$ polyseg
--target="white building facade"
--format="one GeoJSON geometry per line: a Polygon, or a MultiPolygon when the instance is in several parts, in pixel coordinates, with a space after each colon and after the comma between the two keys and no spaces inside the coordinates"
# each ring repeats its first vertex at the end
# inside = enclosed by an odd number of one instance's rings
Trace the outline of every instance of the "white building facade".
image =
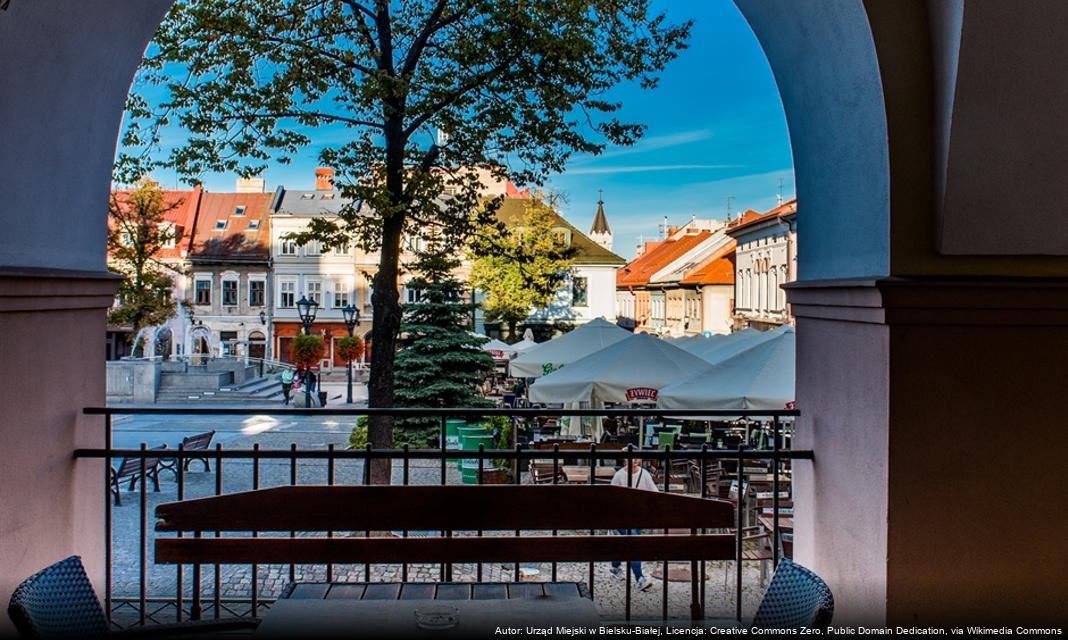
{"type": "Polygon", "coordinates": [[[735,307],[734,320],[735,328],[753,327],[764,329],[792,322],[782,285],[795,280],[797,255],[796,246],[796,200],[791,200],[770,211],[742,218],[727,231],[737,241],[735,272],[735,307]]]}

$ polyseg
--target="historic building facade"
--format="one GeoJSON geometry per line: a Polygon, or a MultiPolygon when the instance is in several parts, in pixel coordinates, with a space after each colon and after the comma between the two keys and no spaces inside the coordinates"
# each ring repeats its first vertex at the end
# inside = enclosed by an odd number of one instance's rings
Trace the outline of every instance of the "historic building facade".
{"type": "Polygon", "coordinates": [[[751,327],[765,329],[793,322],[787,303],[783,285],[796,279],[797,244],[796,239],[796,225],[797,203],[795,198],[765,213],[748,211],[731,226],[727,233],[737,241],[735,273],[735,303],[734,328],[751,327]]]}

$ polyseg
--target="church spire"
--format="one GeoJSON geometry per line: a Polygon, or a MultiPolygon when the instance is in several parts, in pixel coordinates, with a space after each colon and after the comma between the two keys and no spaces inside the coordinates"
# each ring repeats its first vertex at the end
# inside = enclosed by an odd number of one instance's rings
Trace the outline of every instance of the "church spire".
{"type": "Polygon", "coordinates": [[[590,238],[595,242],[611,252],[612,246],[612,233],[607,221],[607,218],[604,209],[603,190],[599,190],[598,206],[590,233],[590,238]]]}

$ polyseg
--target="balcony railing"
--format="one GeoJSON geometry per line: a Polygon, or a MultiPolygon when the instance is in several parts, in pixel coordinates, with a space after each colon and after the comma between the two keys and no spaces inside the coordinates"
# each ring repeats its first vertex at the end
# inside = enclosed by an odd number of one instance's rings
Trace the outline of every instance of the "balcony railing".
{"type": "MultiPolygon", "coordinates": [[[[450,462],[461,459],[477,466],[477,483],[482,484],[495,463],[511,465],[511,483],[566,482],[561,470],[588,467],[585,482],[598,482],[597,466],[637,458],[656,463],[663,491],[677,490],[684,483],[673,470],[687,468],[697,484],[686,487],[689,492],[704,499],[729,498],[736,506],[733,614],[740,621],[743,613],[743,556],[747,528],[755,524],[761,502],[770,503],[771,565],[776,566],[782,552],[780,518],[783,498],[789,495],[789,482],[780,479],[796,459],[812,459],[812,452],[789,448],[795,410],[742,412],[707,410],[676,411],[625,409],[376,409],[334,408],[310,409],[112,407],[84,409],[84,414],[104,416],[102,447],[75,450],[76,458],[104,460],[105,514],[105,610],[116,626],[143,625],[161,621],[203,617],[258,616],[278,597],[278,581],[297,582],[299,577],[295,565],[268,583],[260,565],[247,566],[247,576],[235,581],[243,593],[222,586],[222,567],[155,566],[148,551],[156,536],[150,524],[150,502],[169,502],[283,484],[369,484],[372,460],[390,460],[394,484],[456,483],[457,477],[449,472],[450,462]],[[651,417],[728,425],[740,434],[741,443],[730,449],[703,444],[698,448],[629,446],[607,450],[605,444],[578,448],[573,444],[518,443],[512,448],[467,450],[443,448],[350,449],[337,447],[299,448],[295,442],[284,448],[226,448],[219,442],[209,450],[161,449],[113,447],[116,416],[178,416],[190,420],[176,428],[185,436],[205,431],[205,421],[228,416],[257,421],[297,417],[330,421],[374,414],[398,417],[432,416],[440,422],[441,442],[446,442],[447,421],[452,418],[475,420],[491,416],[506,416],[515,424],[551,416],[644,421],[651,417]],[[139,460],[137,506],[113,507],[110,470],[118,459],[139,460]],[[153,460],[174,461],[174,488],[157,495],[146,486],[147,464],[153,460]],[[756,494],[750,481],[759,472],[761,484],[771,485],[770,497],[756,494]],[[185,470],[186,461],[207,460],[212,471],[185,470]],[[136,566],[136,576],[116,587],[116,572],[129,576],[136,566]],[[136,509],[136,518],[127,510],[117,528],[116,509],[136,509]],[[721,496],[721,481],[738,489],[721,496]],[[533,477],[539,467],[548,472],[548,479],[533,477]],[[264,470],[274,471],[274,482],[263,477],[264,470]],[[751,448],[755,437],[769,445],[751,448]],[[126,539],[115,545],[116,528],[126,539]],[[235,461],[249,468],[235,470],[235,461]],[[762,462],[768,467],[749,467],[762,462]]],[[[688,588],[693,616],[704,617],[707,605],[708,561],[693,564],[688,588]]],[[[479,563],[464,575],[481,583],[488,574],[510,574],[512,582],[522,580],[520,563],[492,568],[479,563]]],[[[359,573],[358,568],[342,572],[330,563],[322,567],[306,567],[299,573],[329,582],[359,573]]],[[[669,583],[670,567],[665,560],[662,567],[660,618],[669,619],[669,588],[683,588],[669,583]]],[[[632,619],[632,590],[628,568],[624,562],[625,587],[623,618],[632,619]]],[[[588,563],[588,587],[596,602],[599,589],[594,562],[588,563]]],[[[415,568],[405,564],[389,575],[407,583],[415,568]]],[[[457,577],[451,564],[440,565],[437,578],[447,582],[457,577]]],[[[372,582],[372,564],[364,565],[362,580],[372,582]]],[[[553,581],[558,577],[558,563],[546,563],[553,581]]],[[[423,532],[394,532],[394,536],[427,535],[423,532]]],[[[475,535],[471,532],[441,532],[445,535],[475,535]]],[[[721,562],[726,582],[730,567],[721,562]]]]}

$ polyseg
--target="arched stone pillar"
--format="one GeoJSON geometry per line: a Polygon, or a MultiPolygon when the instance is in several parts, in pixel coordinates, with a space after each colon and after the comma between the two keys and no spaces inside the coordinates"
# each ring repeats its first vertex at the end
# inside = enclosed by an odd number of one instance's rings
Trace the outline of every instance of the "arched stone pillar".
{"type": "Polygon", "coordinates": [[[1068,261],[1051,255],[1049,237],[1059,237],[1049,215],[1006,217],[998,185],[1006,185],[1032,204],[1041,197],[1050,173],[1064,164],[1045,142],[1036,145],[1032,129],[1068,108],[1068,95],[1048,84],[1062,51],[1051,52],[1043,34],[1068,24],[1068,5],[1046,2],[1010,9],[977,2],[930,2],[736,0],[767,53],[781,92],[792,139],[799,204],[799,281],[787,288],[798,327],[798,446],[815,449],[815,462],[796,465],[796,557],[828,579],[837,599],[836,623],[908,624],[1056,623],[1068,591],[1063,579],[1065,514],[1047,506],[1068,501],[1060,470],[1066,447],[1063,419],[1064,354],[1068,349],[1068,261]],[[999,48],[1008,59],[1036,61],[1038,69],[989,63],[999,48]],[[1002,223],[1014,225],[1002,246],[988,241],[1002,223]],[[1007,10],[1012,33],[992,28],[1007,10]],[[984,136],[1013,149],[999,157],[984,136]],[[1009,85],[1015,94],[991,98],[987,93],[1009,85]],[[977,202],[968,187],[999,197],[977,202]]]}
{"type": "MultiPolygon", "coordinates": [[[[103,587],[104,471],[101,462],[73,462],[71,453],[77,448],[104,445],[103,420],[81,416],[82,407],[105,404],[104,344],[106,310],[112,302],[117,280],[105,270],[106,205],[115,146],[125,97],[144,48],[171,0],[30,0],[13,0],[0,15],[0,221],[0,360],[8,374],[0,388],[0,439],[4,444],[4,463],[0,465],[0,532],[0,600],[5,602],[18,580],[70,554],[81,554],[98,589],[103,587]]],[[[7,616],[0,623],[0,635],[9,632],[7,616]]]]}

